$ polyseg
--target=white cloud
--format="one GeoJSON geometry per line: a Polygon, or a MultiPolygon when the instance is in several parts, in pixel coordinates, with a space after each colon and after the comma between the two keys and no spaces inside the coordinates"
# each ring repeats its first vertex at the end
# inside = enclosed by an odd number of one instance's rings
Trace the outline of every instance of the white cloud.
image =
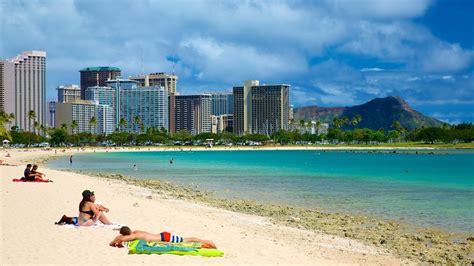
{"type": "Polygon", "coordinates": [[[372,68],[363,68],[359,71],[366,72],[373,71],[375,72],[384,71],[384,69],[376,67],[372,68]]]}
{"type": "Polygon", "coordinates": [[[367,18],[386,19],[403,19],[417,17],[424,14],[433,1],[431,0],[419,0],[415,1],[411,0],[326,0],[327,4],[334,10],[345,14],[351,16],[367,18]]]}
{"type": "Polygon", "coordinates": [[[474,56],[474,52],[471,50],[465,50],[458,45],[460,44],[450,44],[443,42],[437,42],[430,47],[421,59],[422,59],[421,65],[424,70],[429,71],[433,71],[437,72],[442,71],[458,71],[467,68],[473,62],[474,56]]]}
{"type": "Polygon", "coordinates": [[[227,89],[247,79],[258,79],[266,83],[291,83],[292,98],[298,103],[310,104],[314,101],[327,104],[344,104],[361,103],[371,98],[395,94],[421,101],[470,101],[474,99],[473,63],[473,50],[438,38],[413,19],[423,15],[434,1],[426,0],[343,0],[317,1],[313,3],[306,1],[236,1],[198,0],[194,1],[72,0],[27,1],[19,0],[3,3],[2,16],[0,57],[11,57],[24,50],[43,49],[48,52],[48,86],[50,94],[55,95],[54,86],[64,83],[78,83],[79,69],[86,66],[109,65],[121,67],[124,76],[145,72],[172,72],[172,64],[165,59],[171,55],[181,58],[175,68],[179,78],[178,89],[187,93],[215,88],[227,89]],[[355,62],[356,67],[341,62],[355,62]],[[369,61],[361,67],[358,61],[369,61]]]}
{"type": "MultiPolygon", "coordinates": [[[[187,39],[180,43],[179,50],[182,55],[181,59],[184,64],[192,66],[201,73],[200,78],[206,80],[218,80],[230,83],[240,82],[244,80],[253,79],[273,79],[278,76],[283,77],[287,77],[296,73],[304,72],[306,68],[306,63],[303,57],[294,54],[274,53],[269,53],[265,51],[260,51],[251,46],[243,46],[232,43],[219,43],[213,39],[198,37],[187,39]]],[[[281,78],[281,83],[285,80],[281,78]]]]}

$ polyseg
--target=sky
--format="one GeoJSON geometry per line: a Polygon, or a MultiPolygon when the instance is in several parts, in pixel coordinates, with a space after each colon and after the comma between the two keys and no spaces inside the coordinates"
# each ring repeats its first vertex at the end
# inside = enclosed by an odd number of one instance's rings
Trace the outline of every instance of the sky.
{"type": "Polygon", "coordinates": [[[474,122],[474,18],[474,1],[468,0],[325,0],[315,1],[283,0],[259,1],[207,0],[179,1],[123,0],[0,0],[0,58],[12,58],[25,50],[43,50],[47,52],[47,100],[56,100],[56,86],[68,84],[79,84],[79,69],[92,66],[113,66],[121,68],[123,77],[139,74],[158,72],[175,73],[179,77],[177,89],[181,94],[194,94],[213,91],[231,91],[233,86],[243,85],[244,80],[257,79],[262,84],[290,84],[290,102],[296,107],[313,105],[324,106],[350,106],[362,104],[376,97],[401,96],[416,110],[449,123],[474,122]]]}

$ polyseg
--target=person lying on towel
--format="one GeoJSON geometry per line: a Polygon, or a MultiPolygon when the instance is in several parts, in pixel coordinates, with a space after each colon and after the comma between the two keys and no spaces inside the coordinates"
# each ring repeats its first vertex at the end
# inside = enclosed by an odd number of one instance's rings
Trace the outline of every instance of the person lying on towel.
{"type": "Polygon", "coordinates": [[[208,240],[204,240],[193,237],[182,237],[170,234],[169,232],[162,232],[158,234],[153,234],[148,232],[142,231],[132,231],[128,226],[123,226],[120,230],[120,234],[114,238],[114,239],[109,245],[113,247],[123,247],[123,241],[143,240],[149,242],[156,241],[171,242],[175,243],[184,242],[196,242],[201,243],[203,248],[210,248],[215,249],[217,248],[213,241],[208,240]]]}

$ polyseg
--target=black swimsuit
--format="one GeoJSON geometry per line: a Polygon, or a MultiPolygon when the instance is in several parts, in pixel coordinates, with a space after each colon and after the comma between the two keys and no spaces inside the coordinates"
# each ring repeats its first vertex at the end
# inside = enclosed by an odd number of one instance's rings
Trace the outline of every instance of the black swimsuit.
{"type": "Polygon", "coordinates": [[[88,211],[81,211],[80,209],[80,212],[90,215],[92,218],[94,216],[94,212],[92,210],[88,211]]]}

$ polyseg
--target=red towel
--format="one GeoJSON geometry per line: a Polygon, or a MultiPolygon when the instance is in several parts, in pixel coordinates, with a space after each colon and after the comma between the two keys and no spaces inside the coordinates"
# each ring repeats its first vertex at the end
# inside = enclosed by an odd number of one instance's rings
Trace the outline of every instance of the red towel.
{"type": "Polygon", "coordinates": [[[23,179],[18,179],[16,178],[11,180],[14,182],[40,182],[38,183],[51,182],[48,180],[41,180],[37,179],[33,181],[27,181],[23,179]]]}

